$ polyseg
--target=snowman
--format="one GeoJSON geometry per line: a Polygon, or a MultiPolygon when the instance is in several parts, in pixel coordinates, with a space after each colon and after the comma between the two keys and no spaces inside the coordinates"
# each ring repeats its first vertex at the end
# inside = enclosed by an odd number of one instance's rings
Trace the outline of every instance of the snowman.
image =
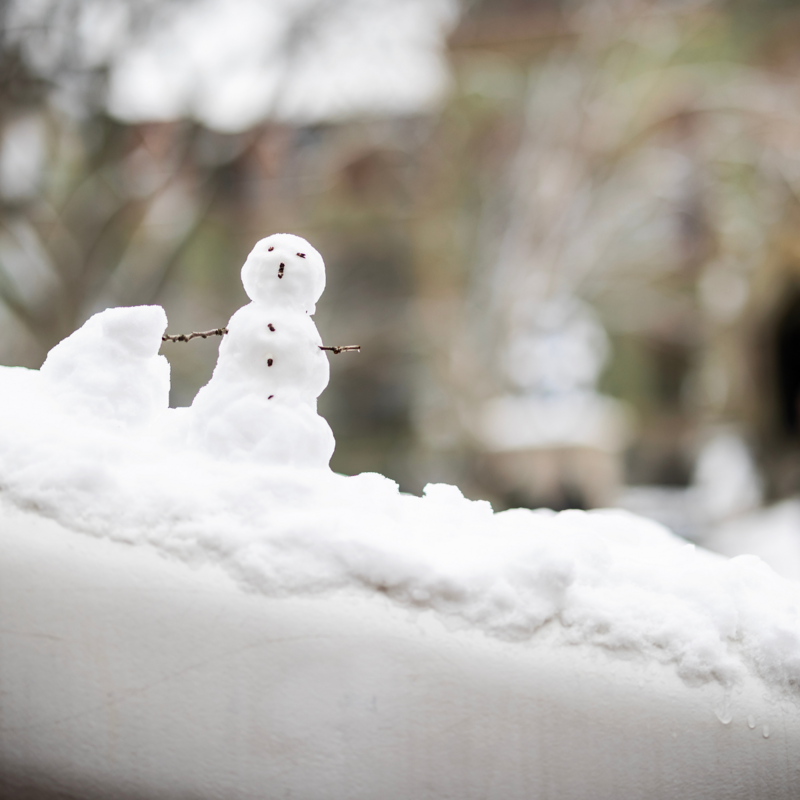
{"type": "Polygon", "coordinates": [[[328,423],[317,414],[317,399],[329,381],[329,366],[317,328],[311,318],[325,285],[325,269],[322,257],[306,240],[292,234],[275,234],[257,242],[242,268],[242,283],[251,302],[236,312],[230,319],[212,378],[198,393],[189,411],[189,441],[218,457],[253,460],[267,464],[326,469],[336,444],[328,423]]]}

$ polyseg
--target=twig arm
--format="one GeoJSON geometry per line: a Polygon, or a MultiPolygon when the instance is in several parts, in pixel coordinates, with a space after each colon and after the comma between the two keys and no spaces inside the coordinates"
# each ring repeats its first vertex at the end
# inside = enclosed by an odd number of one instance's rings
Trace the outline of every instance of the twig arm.
{"type": "MultiPolygon", "coordinates": [[[[163,334],[162,341],[183,342],[187,342],[195,338],[201,338],[205,339],[211,336],[222,336],[228,333],[228,329],[225,326],[212,330],[175,335],[163,334]]],[[[346,346],[319,346],[320,350],[332,352],[334,354],[351,351],[356,352],[360,352],[360,345],[348,345],[346,346]]]]}
{"type": "Polygon", "coordinates": [[[162,341],[187,342],[195,338],[207,338],[210,336],[222,336],[228,333],[227,328],[222,327],[213,330],[198,332],[191,332],[190,334],[170,335],[165,333],[162,337],[162,341]]]}
{"type": "Polygon", "coordinates": [[[351,351],[356,352],[360,352],[360,345],[350,345],[348,346],[319,346],[321,350],[325,351],[329,351],[334,354],[338,354],[342,352],[346,352],[351,351]]]}

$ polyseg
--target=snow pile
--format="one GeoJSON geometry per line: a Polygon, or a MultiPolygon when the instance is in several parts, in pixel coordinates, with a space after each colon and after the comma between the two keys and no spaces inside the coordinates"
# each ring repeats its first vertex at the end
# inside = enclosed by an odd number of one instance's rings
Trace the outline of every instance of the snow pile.
{"type": "Polygon", "coordinates": [[[156,355],[161,344],[161,336],[168,322],[162,307],[152,306],[137,308],[121,308],[95,315],[81,328],[51,350],[41,368],[42,381],[61,407],[70,414],[116,422],[123,425],[143,426],[152,421],[168,403],[170,384],[169,365],[165,357],[156,355]]]}
{"type": "Polygon", "coordinates": [[[754,556],[728,560],[687,545],[656,524],[621,511],[551,513],[516,510],[495,514],[487,502],[470,502],[453,486],[429,484],[423,498],[400,494],[395,483],[375,473],[345,478],[326,467],[333,445],[328,426],[316,415],[315,402],[329,375],[310,314],[325,283],[322,259],[306,242],[282,233],[259,242],[242,272],[252,302],[233,316],[214,376],[189,409],[167,408],[166,363],[157,353],[166,321],[161,309],[149,307],[105,310],[53,350],[42,371],[0,368],[0,487],[7,498],[75,529],[129,543],[148,544],[187,562],[217,562],[252,589],[275,595],[352,588],[380,592],[412,608],[436,610],[457,624],[467,623],[496,636],[528,641],[544,628],[565,638],[674,664],[689,683],[715,680],[732,687],[750,671],[787,690],[800,688],[800,587],[779,578],[754,556]]]}

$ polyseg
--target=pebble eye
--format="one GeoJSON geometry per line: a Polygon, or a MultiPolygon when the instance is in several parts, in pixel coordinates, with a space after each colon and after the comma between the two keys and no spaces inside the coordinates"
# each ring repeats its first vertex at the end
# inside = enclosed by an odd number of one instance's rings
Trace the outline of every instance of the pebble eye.
{"type": "Polygon", "coordinates": [[[301,253],[299,252],[295,254],[301,258],[305,258],[307,256],[303,253],[301,253]]]}
{"type": "Polygon", "coordinates": [[[270,246],[268,249],[268,252],[270,252],[274,250],[274,246],[270,246]]]}

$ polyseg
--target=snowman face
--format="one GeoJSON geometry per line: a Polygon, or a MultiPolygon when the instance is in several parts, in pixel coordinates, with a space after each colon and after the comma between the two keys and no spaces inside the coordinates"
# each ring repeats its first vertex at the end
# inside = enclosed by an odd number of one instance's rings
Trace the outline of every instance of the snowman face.
{"type": "Polygon", "coordinates": [[[247,294],[253,302],[310,313],[314,313],[316,303],[325,287],[325,267],[321,256],[306,240],[291,234],[274,234],[258,242],[249,255],[242,269],[242,281],[247,294]]]}

